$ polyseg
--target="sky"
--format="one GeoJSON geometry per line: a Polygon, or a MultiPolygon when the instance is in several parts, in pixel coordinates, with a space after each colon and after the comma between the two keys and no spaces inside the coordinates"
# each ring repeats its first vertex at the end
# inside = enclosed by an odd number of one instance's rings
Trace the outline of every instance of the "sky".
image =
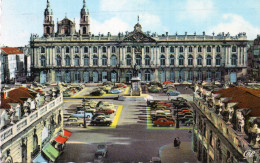
{"type": "MultiPolygon", "coordinates": [[[[241,32],[246,32],[249,40],[255,39],[260,32],[260,0],[85,0],[90,13],[90,32],[96,34],[106,34],[109,32],[116,36],[119,32],[133,31],[133,27],[137,22],[137,16],[139,15],[141,24],[144,32],[149,31],[152,33],[163,34],[167,32],[171,35],[179,34],[182,35],[186,32],[191,35],[195,33],[198,35],[205,31],[207,35],[217,34],[221,32],[229,33],[234,36],[241,32]]],[[[43,29],[44,9],[46,8],[47,0],[1,0],[0,35],[0,46],[24,46],[29,44],[30,37],[31,33],[37,34],[43,36],[43,29]]],[[[77,24],[77,32],[79,28],[80,11],[83,5],[83,0],[49,0],[53,11],[55,23],[55,31],[57,30],[56,26],[57,20],[61,20],[66,16],[72,20],[75,20],[77,24]]]]}

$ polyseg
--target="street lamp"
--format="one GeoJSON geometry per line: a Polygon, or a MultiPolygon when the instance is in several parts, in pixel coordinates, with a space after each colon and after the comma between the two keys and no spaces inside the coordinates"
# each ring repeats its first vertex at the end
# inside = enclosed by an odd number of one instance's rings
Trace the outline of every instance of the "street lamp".
{"type": "Polygon", "coordinates": [[[86,111],[85,106],[83,107],[84,111],[84,128],[86,128],[86,111]]]}
{"type": "Polygon", "coordinates": [[[176,124],[176,128],[179,128],[179,123],[178,110],[179,106],[177,104],[176,108],[177,106],[177,111],[176,124]]]}

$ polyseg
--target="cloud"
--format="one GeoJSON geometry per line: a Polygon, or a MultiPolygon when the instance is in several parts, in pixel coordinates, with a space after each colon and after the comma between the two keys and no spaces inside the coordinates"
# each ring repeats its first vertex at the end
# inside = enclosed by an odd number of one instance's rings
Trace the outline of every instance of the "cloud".
{"type": "Polygon", "coordinates": [[[181,12],[179,18],[182,19],[188,19],[195,22],[199,22],[204,21],[212,16],[216,9],[214,8],[214,4],[212,0],[187,0],[185,5],[184,12],[181,12]]]}
{"type": "Polygon", "coordinates": [[[140,19],[140,24],[142,25],[143,29],[143,31],[147,31],[148,30],[152,32],[158,32],[158,29],[160,29],[160,31],[164,31],[165,32],[169,30],[166,26],[163,25],[160,17],[156,15],[145,13],[143,14],[141,14],[140,17],[141,21],[140,19]]]}
{"type": "Polygon", "coordinates": [[[120,32],[123,32],[131,30],[129,25],[125,22],[119,18],[117,17],[113,17],[113,18],[106,20],[103,22],[98,21],[94,19],[90,19],[91,23],[90,31],[95,34],[98,34],[100,32],[102,34],[107,34],[109,32],[114,35],[116,35],[120,32]]]}
{"type": "Polygon", "coordinates": [[[116,11],[120,11],[124,10],[124,11],[128,9],[136,9],[140,7],[140,5],[145,5],[143,4],[149,3],[149,0],[101,0],[100,4],[100,9],[103,11],[108,11],[112,12],[116,11]]]}
{"type": "Polygon", "coordinates": [[[247,34],[248,39],[255,39],[258,33],[259,35],[260,31],[260,28],[258,27],[253,26],[250,22],[246,21],[243,17],[235,14],[223,14],[222,17],[224,22],[220,23],[217,25],[213,27],[209,28],[208,32],[209,31],[210,32],[214,31],[216,33],[223,32],[227,33],[228,31],[231,35],[235,35],[234,36],[241,32],[246,32],[247,34]]]}

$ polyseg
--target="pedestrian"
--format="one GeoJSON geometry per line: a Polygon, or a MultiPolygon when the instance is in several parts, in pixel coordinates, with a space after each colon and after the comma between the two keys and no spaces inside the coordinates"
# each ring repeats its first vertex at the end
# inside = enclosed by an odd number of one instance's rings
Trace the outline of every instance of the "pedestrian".
{"type": "Polygon", "coordinates": [[[178,141],[175,137],[174,141],[173,145],[174,143],[174,147],[177,147],[178,145],[178,141]]]}

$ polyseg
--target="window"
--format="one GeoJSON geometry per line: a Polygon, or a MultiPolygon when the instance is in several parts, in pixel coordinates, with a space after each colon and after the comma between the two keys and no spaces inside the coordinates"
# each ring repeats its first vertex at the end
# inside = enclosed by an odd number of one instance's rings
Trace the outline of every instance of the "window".
{"type": "Polygon", "coordinates": [[[149,71],[147,71],[149,70],[145,71],[145,81],[148,82],[151,80],[151,75],[149,71]]]}
{"type": "Polygon", "coordinates": [[[102,50],[103,53],[106,53],[107,49],[106,47],[103,47],[102,50]]]}
{"type": "Polygon", "coordinates": [[[197,65],[202,65],[202,59],[203,59],[201,55],[200,54],[197,58],[197,65]]]}
{"type": "Polygon", "coordinates": [[[209,45],[207,48],[207,52],[211,52],[211,47],[209,45]]]}
{"type": "Polygon", "coordinates": [[[75,66],[79,66],[80,64],[80,57],[79,56],[75,56],[74,60],[74,64],[75,66]]]}
{"type": "Polygon", "coordinates": [[[67,55],[65,59],[65,62],[66,66],[70,66],[70,57],[67,55]]]}
{"type": "Polygon", "coordinates": [[[161,53],[165,53],[165,47],[161,47],[161,53]]]}
{"type": "Polygon", "coordinates": [[[61,82],[61,72],[60,71],[56,71],[56,80],[55,78],[56,82],[61,82]]]}
{"type": "Polygon", "coordinates": [[[212,58],[209,54],[206,59],[206,63],[207,65],[211,65],[211,62],[212,58]]]}
{"type": "Polygon", "coordinates": [[[174,53],[174,47],[172,45],[170,48],[170,52],[173,53],[174,53]]]}
{"type": "Polygon", "coordinates": [[[146,66],[150,65],[150,58],[147,54],[145,57],[145,64],[146,66]]]}
{"type": "Polygon", "coordinates": [[[220,52],[220,48],[221,47],[217,46],[216,51],[219,52],[220,52]]]}
{"type": "Polygon", "coordinates": [[[84,53],[88,53],[88,47],[84,47],[84,53]]]}
{"type": "Polygon", "coordinates": [[[231,65],[235,65],[233,66],[237,65],[237,56],[233,54],[231,58],[231,65]]]}
{"type": "Polygon", "coordinates": [[[60,53],[60,47],[57,47],[56,49],[56,53],[60,53]]]}
{"type": "Polygon", "coordinates": [[[89,57],[85,55],[84,58],[84,66],[88,66],[89,64],[89,57]]]}
{"type": "Polygon", "coordinates": [[[131,53],[131,47],[127,47],[127,53],[131,53]]]}
{"type": "Polygon", "coordinates": [[[169,61],[170,65],[174,65],[174,57],[175,56],[171,55],[169,60],[171,61],[169,61]]]}
{"type": "Polygon", "coordinates": [[[103,55],[102,58],[102,64],[103,66],[107,65],[107,57],[103,55]]]}
{"type": "Polygon", "coordinates": [[[182,55],[180,56],[179,57],[179,65],[184,65],[184,56],[182,55]]]}
{"type": "Polygon", "coordinates": [[[79,48],[77,47],[75,47],[75,53],[79,53],[79,48]]]}
{"type": "Polygon", "coordinates": [[[95,54],[93,57],[93,65],[97,66],[98,64],[98,58],[95,54]]]}
{"type": "Polygon", "coordinates": [[[97,47],[93,47],[93,53],[97,53],[97,47]]]}
{"type": "Polygon", "coordinates": [[[116,52],[116,48],[114,47],[112,47],[112,53],[115,53],[116,52]]]}
{"type": "Polygon", "coordinates": [[[232,48],[232,52],[236,52],[236,46],[233,46],[232,48]]]}
{"type": "Polygon", "coordinates": [[[188,64],[189,66],[193,65],[193,56],[191,55],[189,55],[188,60],[188,64]]]}
{"type": "Polygon", "coordinates": [[[189,47],[189,52],[192,52],[193,50],[193,48],[191,47],[189,47]]]}
{"type": "Polygon", "coordinates": [[[41,47],[41,53],[45,53],[45,48],[43,47],[41,47]]]}
{"type": "Polygon", "coordinates": [[[112,57],[111,55],[111,64],[112,66],[116,66],[117,64],[117,58],[114,54],[112,57]]]}
{"type": "Polygon", "coordinates": [[[211,80],[211,75],[212,73],[208,71],[207,74],[207,81],[210,82],[211,80]]]}
{"type": "Polygon", "coordinates": [[[218,67],[221,63],[221,59],[220,55],[217,55],[216,58],[216,65],[218,65],[218,67]]]}
{"type": "Polygon", "coordinates": [[[180,51],[181,53],[184,51],[183,47],[180,47],[179,49],[179,53],[180,51]]]}
{"type": "Polygon", "coordinates": [[[70,48],[68,47],[66,47],[66,53],[70,53],[70,48]]]}
{"type": "Polygon", "coordinates": [[[45,56],[41,56],[41,60],[40,58],[41,62],[41,66],[43,67],[46,67],[46,57],[45,56]]]}
{"type": "Polygon", "coordinates": [[[62,56],[58,55],[57,54],[56,61],[57,66],[61,66],[61,57],[62,56]]]}
{"type": "Polygon", "coordinates": [[[216,77],[216,81],[221,81],[221,72],[219,71],[215,73],[216,77]]]}
{"type": "Polygon", "coordinates": [[[202,72],[200,70],[197,75],[198,75],[198,81],[202,81],[202,72]]]}
{"type": "Polygon", "coordinates": [[[74,81],[75,83],[79,83],[80,81],[80,72],[78,71],[76,71],[74,75],[75,79],[74,81]]]}
{"type": "Polygon", "coordinates": [[[149,53],[150,52],[150,48],[148,47],[146,47],[146,53],[149,53]]]}
{"type": "Polygon", "coordinates": [[[188,80],[190,83],[193,79],[193,73],[194,72],[190,71],[188,73],[188,80]]]}
{"type": "Polygon", "coordinates": [[[202,47],[199,46],[198,48],[198,52],[202,52],[202,47]]]}
{"type": "Polygon", "coordinates": [[[160,59],[160,64],[161,66],[165,66],[165,56],[163,54],[160,59]]]}
{"type": "Polygon", "coordinates": [[[137,65],[141,65],[141,59],[142,59],[140,55],[137,55],[136,58],[136,63],[137,65]]]}
{"type": "Polygon", "coordinates": [[[126,60],[127,65],[131,65],[131,61],[132,59],[130,55],[127,55],[126,60]]]}

